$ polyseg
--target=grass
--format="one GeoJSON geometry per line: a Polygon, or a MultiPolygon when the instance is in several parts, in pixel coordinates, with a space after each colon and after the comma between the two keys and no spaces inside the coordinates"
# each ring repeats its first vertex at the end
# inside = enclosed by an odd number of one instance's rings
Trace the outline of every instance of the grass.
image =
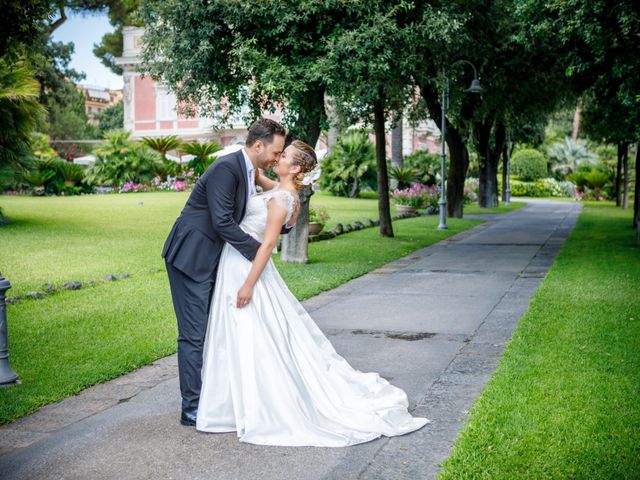
{"type": "MultiPolygon", "coordinates": [[[[351,199],[343,197],[336,197],[324,192],[317,192],[311,198],[311,206],[325,206],[329,211],[331,217],[325,228],[331,229],[338,223],[349,223],[355,220],[378,219],[378,213],[377,200],[365,198],[351,199]]],[[[507,206],[502,203],[498,207],[489,209],[479,207],[477,203],[464,206],[464,214],[477,214],[481,213],[492,214],[497,214],[506,213],[524,207],[526,202],[512,201],[510,206],[507,206]]],[[[392,216],[397,213],[393,205],[391,206],[392,216]]]]}
{"type": "Polygon", "coordinates": [[[482,208],[476,203],[471,204],[464,207],[464,215],[471,214],[500,214],[505,213],[522,208],[527,204],[521,201],[511,201],[508,206],[501,202],[499,206],[494,208],[482,208]]]}
{"type": "MultiPolygon", "coordinates": [[[[165,272],[160,253],[164,239],[187,197],[173,192],[142,194],[50,198],[2,197],[1,203],[14,222],[0,229],[0,243],[3,273],[13,284],[10,295],[41,289],[44,283],[98,280],[93,286],[75,291],[59,291],[40,300],[27,300],[8,306],[11,365],[20,376],[22,384],[0,390],[0,423],[5,423],[102,381],[114,378],[175,351],[176,326],[165,272]],[[111,282],[101,280],[109,273],[130,273],[132,278],[111,282]]],[[[381,238],[375,228],[350,233],[331,240],[309,244],[310,263],[306,265],[282,264],[275,259],[286,282],[297,297],[303,299],[339,285],[388,262],[475,225],[479,221],[450,219],[448,231],[436,230],[437,217],[421,217],[394,222],[395,238],[381,238]]],[[[368,206],[356,200],[349,219],[349,199],[336,199],[335,205],[328,202],[327,207],[345,222],[357,219],[368,206]]]]}
{"type": "Polygon", "coordinates": [[[640,248],[634,245],[635,238],[631,225],[631,213],[611,206],[591,203],[586,205],[574,231],[536,294],[507,347],[496,372],[480,397],[476,400],[468,422],[455,443],[452,454],[444,464],[440,479],[640,479],[640,248]]]}

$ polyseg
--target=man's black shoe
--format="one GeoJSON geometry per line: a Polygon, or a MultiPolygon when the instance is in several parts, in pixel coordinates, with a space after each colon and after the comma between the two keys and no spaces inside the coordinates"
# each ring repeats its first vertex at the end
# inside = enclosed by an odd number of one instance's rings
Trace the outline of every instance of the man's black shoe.
{"type": "Polygon", "coordinates": [[[190,410],[183,410],[181,414],[181,416],[180,423],[185,426],[196,426],[197,409],[192,409],[190,410]]]}

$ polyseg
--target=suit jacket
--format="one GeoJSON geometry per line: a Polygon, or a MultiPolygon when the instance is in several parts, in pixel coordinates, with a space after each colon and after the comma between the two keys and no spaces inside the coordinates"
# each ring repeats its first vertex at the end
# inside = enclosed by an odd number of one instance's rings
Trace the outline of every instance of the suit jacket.
{"type": "Polygon", "coordinates": [[[185,206],[170,232],[163,249],[162,256],[170,264],[197,282],[201,282],[214,277],[224,244],[229,243],[251,262],[254,258],[261,244],[241,229],[239,224],[244,216],[247,202],[247,173],[243,153],[239,151],[219,158],[209,167],[196,183],[185,206]]]}

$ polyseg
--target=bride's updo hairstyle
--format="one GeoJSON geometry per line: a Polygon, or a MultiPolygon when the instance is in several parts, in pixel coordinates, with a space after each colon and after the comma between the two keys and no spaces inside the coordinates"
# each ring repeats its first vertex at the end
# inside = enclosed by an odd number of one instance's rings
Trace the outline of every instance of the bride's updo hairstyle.
{"type": "Polygon", "coordinates": [[[305,174],[313,170],[317,164],[317,157],[314,149],[307,144],[299,140],[294,140],[290,145],[295,148],[293,154],[292,165],[299,165],[301,168],[300,172],[294,177],[294,182],[298,190],[307,186],[302,183],[305,174]]]}

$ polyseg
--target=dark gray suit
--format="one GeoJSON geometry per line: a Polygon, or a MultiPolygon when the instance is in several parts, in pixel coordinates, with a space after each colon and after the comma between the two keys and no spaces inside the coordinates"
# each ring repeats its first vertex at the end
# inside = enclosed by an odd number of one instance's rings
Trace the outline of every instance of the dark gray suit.
{"type": "Polygon", "coordinates": [[[178,326],[178,363],[183,410],[197,408],[200,394],[203,347],[211,301],[219,259],[225,243],[229,243],[251,262],[261,244],[238,227],[244,215],[247,201],[247,171],[242,151],[218,159],[209,167],[196,184],[185,206],[170,232],[161,255],[165,259],[178,326]]]}

